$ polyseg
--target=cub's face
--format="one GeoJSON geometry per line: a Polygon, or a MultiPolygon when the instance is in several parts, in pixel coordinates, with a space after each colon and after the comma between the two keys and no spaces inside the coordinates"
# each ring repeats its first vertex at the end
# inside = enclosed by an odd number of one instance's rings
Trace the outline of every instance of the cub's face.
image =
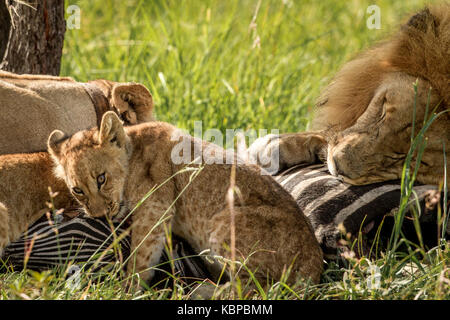
{"type": "Polygon", "coordinates": [[[104,116],[100,130],[92,130],[79,132],[68,139],[58,142],[58,138],[62,136],[61,132],[52,133],[49,139],[49,151],[56,164],[55,172],[59,177],[63,178],[72,194],[84,208],[87,214],[93,217],[113,217],[124,212],[126,208],[123,199],[123,191],[128,172],[128,157],[127,138],[120,121],[113,113],[109,118],[104,116]]]}
{"type": "Polygon", "coordinates": [[[126,163],[121,162],[120,150],[116,147],[112,146],[98,146],[84,150],[76,155],[74,152],[67,152],[62,156],[68,161],[62,161],[65,178],[66,183],[72,194],[85,209],[88,214],[93,217],[100,217],[102,216],[113,217],[119,213],[120,209],[124,207],[123,200],[123,192],[125,180],[127,173],[126,163]]]}

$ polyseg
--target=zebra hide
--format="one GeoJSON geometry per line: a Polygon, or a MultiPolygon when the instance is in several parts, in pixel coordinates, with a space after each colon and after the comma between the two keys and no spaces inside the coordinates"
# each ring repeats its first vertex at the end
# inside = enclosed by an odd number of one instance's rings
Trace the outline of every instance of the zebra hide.
{"type": "MultiPolygon", "coordinates": [[[[310,220],[318,240],[327,258],[338,258],[341,238],[347,234],[355,236],[361,232],[370,238],[374,235],[383,218],[392,219],[398,209],[401,192],[399,181],[385,182],[362,186],[354,186],[346,184],[329,174],[326,167],[322,165],[298,166],[289,169],[274,178],[295,198],[299,206],[310,220]]],[[[3,271],[6,267],[21,270],[25,264],[28,269],[41,270],[66,265],[70,261],[76,264],[92,263],[97,260],[92,257],[110,247],[113,241],[112,230],[117,229],[114,236],[119,237],[125,230],[109,224],[104,220],[81,217],[57,221],[44,217],[28,229],[21,238],[8,246],[5,250],[3,258],[3,271]]],[[[209,274],[205,265],[185,240],[173,236],[172,249],[166,248],[160,262],[153,283],[163,282],[167,277],[167,272],[174,272],[188,283],[197,280],[208,278],[209,274]]],[[[420,216],[420,221],[423,231],[431,231],[424,234],[424,240],[436,240],[436,212],[442,196],[433,186],[417,186],[413,188],[417,198],[410,199],[410,207],[416,207],[415,203],[419,204],[416,210],[420,216]]],[[[130,250],[130,238],[126,235],[116,247],[120,250],[110,250],[102,256],[100,267],[113,263],[119,259],[126,259],[130,250]]],[[[384,220],[384,228],[389,236],[391,229],[384,220]]],[[[413,224],[407,216],[404,226],[413,224]]]]}

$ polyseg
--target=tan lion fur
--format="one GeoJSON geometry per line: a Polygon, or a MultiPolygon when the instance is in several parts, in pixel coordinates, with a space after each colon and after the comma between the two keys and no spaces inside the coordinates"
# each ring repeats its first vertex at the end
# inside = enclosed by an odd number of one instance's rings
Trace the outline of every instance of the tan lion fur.
{"type": "MultiPolygon", "coordinates": [[[[317,111],[312,126],[313,132],[305,132],[260,138],[249,150],[250,156],[256,160],[260,154],[267,156],[279,150],[280,169],[300,163],[311,163],[318,160],[327,161],[330,172],[341,177],[347,182],[353,184],[365,184],[401,178],[403,163],[411,143],[411,134],[416,135],[422,127],[429,94],[430,98],[428,119],[432,111],[439,112],[448,110],[450,103],[450,4],[445,3],[425,9],[414,15],[389,39],[378,44],[344,65],[331,82],[323,91],[317,103],[317,111]],[[413,84],[418,79],[418,96],[415,104],[413,84]],[[416,103],[416,116],[415,131],[412,132],[412,121],[416,103]]],[[[426,184],[438,184],[442,181],[444,168],[443,150],[444,142],[448,160],[450,156],[450,115],[448,112],[441,115],[426,132],[427,146],[422,164],[416,181],[426,184]]]]}
{"type": "MultiPolygon", "coordinates": [[[[209,150],[203,154],[203,163],[211,161],[212,157],[225,160],[224,150],[214,145],[186,136],[175,138],[179,130],[167,123],[153,122],[123,128],[115,113],[109,112],[104,115],[100,130],[95,129],[80,132],[58,143],[63,134],[56,130],[49,139],[49,151],[54,158],[57,170],[79,202],[91,216],[111,216],[122,215],[122,206],[133,209],[153,187],[159,186],[132,214],[132,251],[138,249],[128,264],[128,272],[136,270],[145,281],[151,278],[154,271],[148,269],[159,261],[164,244],[165,234],[164,225],[188,241],[198,253],[210,249],[210,255],[218,255],[230,259],[230,213],[226,200],[227,191],[230,184],[231,165],[210,163],[205,165],[194,179],[189,181],[193,171],[181,172],[187,165],[174,163],[172,155],[183,140],[188,146],[185,151],[189,161],[193,160],[197,150],[209,150]],[[157,224],[160,219],[166,220],[164,224],[157,224]]],[[[298,276],[309,278],[318,283],[322,269],[322,253],[309,222],[297,206],[293,198],[269,176],[261,175],[258,166],[238,164],[236,168],[236,190],[234,206],[236,233],[236,258],[242,261],[248,258],[246,265],[262,284],[266,284],[267,278],[279,280],[284,270],[293,267],[288,281],[291,285],[298,276]]],[[[242,269],[240,276],[242,280],[248,279],[249,275],[242,269]]],[[[221,269],[213,269],[212,273],[217,275],[221,269]]],[[[190,166],[199,168],[199,164],[190,166]]]]}
{"type": "Polygon", "coordinates": [[[40,152],[42,153],[5,155],[0,155],[0,253],[7,244],[15,240],[34,222],[46,212],[50,210],[46,203],[51,200],[48,187],[50,186],[53,192],[59,192],[53,200],[55,208],[66,208],[76,204],[73,198],[68,191],[64,183],[54,176],[52,162],[47,152],[40,152]]]}
{"type": "Polygon", "coordinates": [[[351,127],[364,112],[375,94],[376,90],[383,84],[390,73],[401,72],[414,77],[419,77],[429,81],[431,85],[444,100],[439,109],[443,110],[450,105],[450,4],[442,4],[423,11],[410,19],[414,25],[404,24],[399,31],[389,39],[380,43],[344,65],[331,82],[329,86],[325,88],[318,101],[317,115],[313,123],[313,128],[322,130],[337,126],[336,131],[351,127]]]}
{"type": "MultiPolygon", "coordinates": [[[[0,150],[0,252],[10,242],[16,239],[33,222],[49,210],[46,202],[50,200],[49,187],[58,194],[55,199],[55,209],[66,208],[76,204],[63,182],[53,175],[53,165],[48,152],[30,153],[37,150],[46,150],[48,135],[57,128],[66,128],[70,133],[97,125],[97,117],[92,101],[81,83],[76,82],[71,78],[40,75],[21,75],[0,71],[0,150]],[[14,153],[7,155],[1,154],[14,153]]],[[[151,95],[143,85],[132,83],[118,83],[105,80],[101,80],[101,88],[113,107],[118,109],[122,118],[130,123],[138,123],[150,120],[153,106],[151,95]]]]}
{"type": "MultiPolygon", "coordinates": [[[[63,128],[67,133],[72,133],[95,126],[97,122],[97,116],[92,102],[82,83],[77,82],[70,78],[40,75],[19,75],[0,70],[0,154],[7,154],[42,151],[46,149],[46,143],[49,133],[58,128],[63,128]]],[[[152,96],[145,87],[140,84],[132,83],[120,83],[104,80],[99,80],[91,82],[98,86],[110,100],[111,107],[117,108],[125,120],[133,124],[152,120],[151,116],[153,105],[152,96]]]]}

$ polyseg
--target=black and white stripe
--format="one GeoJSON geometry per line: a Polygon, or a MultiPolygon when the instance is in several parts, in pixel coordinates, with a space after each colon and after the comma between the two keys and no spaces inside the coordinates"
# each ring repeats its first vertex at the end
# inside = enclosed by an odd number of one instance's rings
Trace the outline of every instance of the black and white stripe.
{"type": "MultiPolygon", "coordinates": [[[[325,253],[331,256],[336,253],[337,241],[341,238],[340,223],[345,227],[346,232],[356,235],[362,227],[367,226],[372,223],[372,229],[378,225],[372,222],[379,222],[386,214],[394,215],[398,209],[400,203],[401,191],[400,181],[391,181],[359,186],[350,185],[329,174],[326,166],[322,164],[310,166],[304,166],[298,165],[287,170],[274,178],[294,197],[299,206],[312,224],[315,234],[325,253]]],[[[425,197],[431,191],[438,190],[435,186],[423,185],[414,187],[414,191],[419,199],[422,221],[431,220],[428,224],[435,223],[436,210],[429,210],[425,204],[425,197]],[[435,219],[425,219],[433,216],[435,219]]],[[[413,206],[414,199],[410,199],[409,208],[413,206]]]]}
{"type": "MultiPolygon", "coordinates": [[[[75,218],[59,223],[48,220],[45,216],[29,228],[20,239],[12,243],[6,248],[4,255],[13,266],[20,268],[26,264],[29,269],[42,269],[59,266],[64,266],[69,261],[76,263],[83,263],[88,262],[95,253],[101,253],[110,247],[116,237],[111,235],[116,226],[110,225],[105,221],[101,219],[81,218],[75,218]]],[[[129,237],[125,237],[115,248],[121,250],[121,255],[128,256],[130,249],[130,242],[129,237]]],[[[102,259],[99,266],[116,261],[117,258],[112,249],[111,253],[107,253],[102,259]]],[[[125,230],[118,229],[114,232],[117,237],[125,230]]]]}
{"type": "MultiPolygon", "coordinates": [[[[130,235],[125,236],[116,244],[112,245],[115,239],[119,238],[125,230],[116,223],[111,225],[104,219],[94,219],[86,217],[67,219],[58,223],[43,217],[31,226],[22,237],[5,248],[4,254],[0,263],[0,271],[12,270],[21,270],[25,267],[32,270],[45,270],[51,268],[68,266],[69,261],[72,265],[84,266],[85,270],[95,264],[95,271],[113,266],[115,262],[120,259],[124,261],[130,255],[130,235]]],[[[172,249],[165,248],[151,284],[164,286],[164,283],[167,279],[167,273],[173,273],[187,284],[210,277],[209,273],[203,261],[185,241],[174,236],[172,240],[173,244],[172,249]],[[168,261],[172,261],[172,266],[168,261]]]]}

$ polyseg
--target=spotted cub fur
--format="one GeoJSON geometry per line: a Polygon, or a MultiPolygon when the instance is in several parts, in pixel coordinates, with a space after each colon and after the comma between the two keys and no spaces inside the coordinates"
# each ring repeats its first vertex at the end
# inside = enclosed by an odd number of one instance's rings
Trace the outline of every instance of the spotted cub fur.
{"type": "MultiPolygon", "coordinates": [[[[167,123],[153,122],[124,128],[118,117],[109,111],[103,117],[100,129],[82,131],[66,139],[61,131],[54,131],[48,141],[49,151],[55,161],[57,174],[65,181],[68,187],[89,215],[96,217],[103,216],[116,217],[123,214],[124,208],[133,209],[131,230],[133,255],[128,264],[128,272],[138,271],[143,280],[149,280],[154,272],[151,267],[158,263],[163,249],[166,232],[164,226],[170,226],[172,231],[187,240],[197,252],[208,250],[212,254],[229,259],[233,257],[246,265],[238,276],[242,279],[249,278],[246,268],[252,271],[259,282],[267,284],[267,279],[279,280],[285,270],[291,267],[288,282],[292,283],[300,276],[318,282],[322,269],[322,253],[309,223],[290,195],[285,191],[269,176],[261,175],[259,167],[242,164],[236,165],[234,204],[230,207],[225,197],[229,188],[232,165],[220,163],[219,159],[225,160],[226,154],[224,150],[206,142],[179,133],[178,129],[167,123]],[[200,164],[191,164],[196,170],[184,170],[187,164],[171,161],[180,149],[180,143],[188,142],[189,148],[183,148],[183,157],[191,162],[200,150],[208,150],[200,164]],[[231,221],[230,208],[233,207],[235,231],[235,256],[231,251],[231,221]],[[152,193],[145,201],[141,201],[153,187],[152,193]]],[[[210,266],[213,274],[220,272],[220,263],[210,266]]]]}

